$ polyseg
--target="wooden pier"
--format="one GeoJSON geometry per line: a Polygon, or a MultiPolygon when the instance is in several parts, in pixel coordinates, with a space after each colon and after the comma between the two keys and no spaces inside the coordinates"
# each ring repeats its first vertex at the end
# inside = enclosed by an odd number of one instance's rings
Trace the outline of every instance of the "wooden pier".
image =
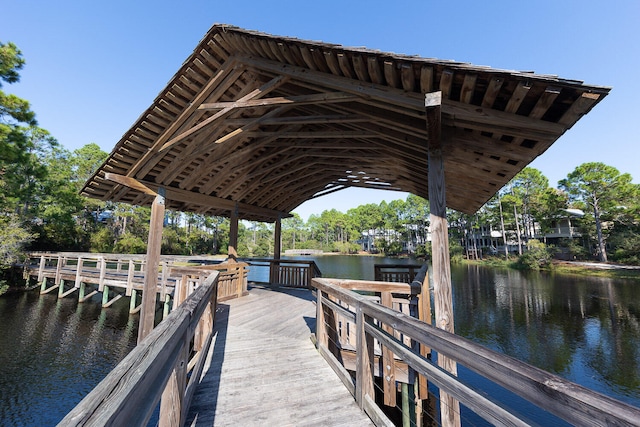
{"type": "MultiPolygon", "coordinates": [[[[415,317],[430,312],[425,265],[409,283],[314,278],[312,284],[314,290],[266,285],[252,285],[242,297],[221,301],[221,273],[208,266],[197,267],[176,267],[183,276],[200,277],[193,288],[181,286],[175,297],[179,305],[90,393],[60,422],[62,426],[99,425],[147,425],[160,401],[159,426],[286,425],[306,425],[393,426],[388,411],[395,411],[396,424],[422,426],[429,419],[438,424],[440,419],[431,404],[437,395],[434,386],[494,425],[531,425],[518,410],[492,398],[489,390],[479,390],[437,366],[430,355],[445,356],[546,411],[575,425],[638,425],[640,410],[432,326],[415,317]]],[[[411,277],[417,270],[401,272],[394,266],[385,277],[411,277]]]]}
{"type": "MultiPolygon", "coordinates": [[[[136,313],[142,309],[139,296],[144,288],[146,261],[145,255],[80,253],[64,252],[39,253],[33,252],[25,266],[25,275],[35,279],[40,285],[40,293],[44,294],[56,291],[60,299],[77,293],[79,302],[82,303],[97,294],[101,294],[103,308],[107,308],[123,297],[130,297],[130,313],[136,313]]],[[[183,298],[201,283],[204,272],[214,270],[221,271],[218,298],[227,299],[241,296],[247,292],[247,263],[225,263],[220,259],[204,256],[162,256],[158,268],[156,289],[157,297],[164,305],[164,316],[177,305],[175,296],[177,288],[184,287],[183,298]],[[192,269],[195,264],[199,269],[192,269]]]]}
{"type": "Polygon", "coordinates": [[[310,290],[283,288],[253,287],[249,296],[219,304],[216,314],[215,338],[205,370],[192,402],[186,425],[226,426],[230,425],[263,426],[302,425],[309,426],[366,426],[373,425],[368,416],[361,411],[346,388],[315,348],[309,337],[315,329],[315,299],[310,290]]]}

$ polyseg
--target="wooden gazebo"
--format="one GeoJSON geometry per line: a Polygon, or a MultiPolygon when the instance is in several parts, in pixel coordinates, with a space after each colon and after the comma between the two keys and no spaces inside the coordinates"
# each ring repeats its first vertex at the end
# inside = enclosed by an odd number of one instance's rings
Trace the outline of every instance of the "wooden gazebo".
{"type": "MultiPolygon", "coordinates": [[[[470,64],[389,53],[278,36],[217,24],[212,27],[160,94],[119,141],[108,158],[82,189],[85,196],[139,205],[153,205],[147,265],[158,264],[163,207],[232,218],[230,256],[235,254],[238,218],[276,223],[277,235],[281,219],[306,200],[351,187],[402,190],[430,199],[436,320],[438,327],[453,331],[445,208],[449,207],[467,213],[475,212],[515,175],[538,156],[609,93],[611,89],[549,75],[494,69],[470,64]]],[[[153,328],[152,301],[143,299],[141,337],[153,328]]],[[[155,292],[145,292],[152,299],[155,292]]]]}
{"type": "Polygon", "coordinates": [[[422,58],[269,35],[226,25],[214,25],[150,106],[120,140],[105,163],[86,184],[82,193],[91,197],[148,206],[154,198],[117,180],[106,179],[106,173],[132,178],[154,190],[163,186],[167,193],[167,208],[226,216],[236,209],[241,218],[272,222],[284,216],[306,200],[348,187],[400,190],[428,198],[428,130],[426,124],[425,94],[441,91],[443,154],[448,207],[467,213],[476,211],[517,173],[540,154],[606,95],[610,89],[547,75],[493,69],[456,62],[422,58]]]}

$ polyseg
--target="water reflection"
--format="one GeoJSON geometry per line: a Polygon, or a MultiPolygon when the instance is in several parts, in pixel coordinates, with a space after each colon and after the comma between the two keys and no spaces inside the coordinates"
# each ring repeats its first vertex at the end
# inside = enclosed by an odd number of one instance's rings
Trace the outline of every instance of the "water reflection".
{"type": "MultiPolygon", "coordinates": [[[[504,353],[636,406],[640,407],[640,283],[599,278],[565,276],[546,273],[524,273],[512,270],[452,265],[452,276],[456,332],[497,351],[504,353]]],[[[36,292],[0,297],[0,424],[13,426],[54,425],[116,365],[135,346],[138,316],[128,316],[128,299],[120,299],[110,309],[101,309],[99,296],[80,305],[73,296],[59,300],[55,294],[40,295],[36,292]]],[[[414,261],[378,257],[325,256],[313,257],[325,276],[373,280],[374,264],[414,261]]],[[[250,274],[269,274],[253,268],[250,274]]]]}
{"type": "Polygon", "coordinates": [[[453,266],[452,271],[456,332],[484,345],[636,406],[640,406],[640,298],[639,285],[633,282],[593,277],[578,277],[532,272],[525,273],[512,270],[493,269],[476,266],[453,266]]]}
{"type": "Polygon", "coordinates": [[[39,295],[37,291],[18,295],[11,295],[0,297],[0,425],[22,426],[45,425],[54,425],[94,387],[136,344],[137,316],[128,316],[128,302],[106,309],[102,309],[99,301],[90,301],[80,304],[72,296],[58,300],[56,295],[39,295]]]}

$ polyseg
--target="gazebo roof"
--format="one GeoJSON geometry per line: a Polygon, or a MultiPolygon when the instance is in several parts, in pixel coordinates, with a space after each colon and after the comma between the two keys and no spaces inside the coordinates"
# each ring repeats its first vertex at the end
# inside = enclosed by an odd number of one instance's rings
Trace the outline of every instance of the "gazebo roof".
{"type": "Polygon", "coordinates": [[[442,137],[447,206],[466,213],[475,212],[509,180],[544,151],[611,90],[549,75],[495,69],[458,62],[416,57],[271,35],[219,24],[212,27],[165,88],[116,145],[109,157],[82,189],[85,196],[139,205],[149,205],[158,186],[166,189],[167,208],[227,217],[233,209],[244,219],[270,221],[284,216],[307,200],[349,187],[400,190],[428,198],[427,134],[424,94],[441,90],[442,137]]]}

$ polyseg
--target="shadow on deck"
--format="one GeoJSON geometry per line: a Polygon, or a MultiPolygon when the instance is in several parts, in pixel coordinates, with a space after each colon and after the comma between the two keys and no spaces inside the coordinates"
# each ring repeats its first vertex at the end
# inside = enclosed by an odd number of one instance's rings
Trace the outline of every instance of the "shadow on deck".
{"type": "Polygon", "coordinates": [[[315,299],[309,290],[253,286],[248,296],[218,305],[215,330],[215,342],[210,351],[205,369],[190,408],[186,424],[191,426],[248,425],[275,425],[338,426],[343,425],[356,426],[373,425],[367,415],[360,410],[352,396],[316,349],[310,339],[311,332],[315,330],[315,299]]]}

